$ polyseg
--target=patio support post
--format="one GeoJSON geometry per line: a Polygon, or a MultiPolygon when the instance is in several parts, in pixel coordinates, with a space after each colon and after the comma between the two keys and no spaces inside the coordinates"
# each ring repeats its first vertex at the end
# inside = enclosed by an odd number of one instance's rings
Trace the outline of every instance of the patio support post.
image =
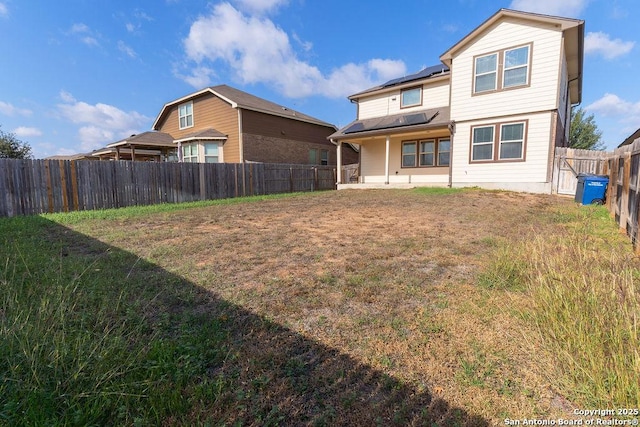
{"type": "Polygon", "coordinates": [[[115,160],[118,161],[120,160],[120,151],[119,147],[116,147],[116,155],[115,160]]]}
{"type": "Polygon", "coordinates": [[[386,136],[385,155],[385,184],[389,185],[389,165],[390,145],[390,136],[386,136]]]}
{"type": "Polygon", "coordinates": [[[336,172],[337,180],[337,184],[341,184],[342,182],[342,143],[340,140],[337,145],[337,167],[336,172]]]}

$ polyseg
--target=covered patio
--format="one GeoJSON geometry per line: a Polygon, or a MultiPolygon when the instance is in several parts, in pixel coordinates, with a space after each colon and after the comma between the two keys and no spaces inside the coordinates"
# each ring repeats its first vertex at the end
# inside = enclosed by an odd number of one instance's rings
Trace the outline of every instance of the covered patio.
{"type": "Polygon", "coordinates": [[[407,188],[419,186],[450,186],[450,172],[452,141],[454,127],[449,118],[449,107],[387,116],[379,118],[356,120],[330,136],[331,140],[338,145],[338,156],[337,175],[338,189],[355,188],[407,188]],[[341,147],[342,143],[353,143],[360,145],[360,170],[358,182],[342,184],[342,170],[341,147]]]}

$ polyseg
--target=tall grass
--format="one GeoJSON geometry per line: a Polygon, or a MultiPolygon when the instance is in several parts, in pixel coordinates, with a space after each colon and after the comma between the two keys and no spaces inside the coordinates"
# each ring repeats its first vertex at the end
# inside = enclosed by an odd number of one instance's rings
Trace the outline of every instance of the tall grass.
{"type": "Polygon", "coordinates": [[[639,290],[640,266],[628,243],[622,240],[604,208],[584,208],[583,210],[557,217],[567,223],[565,232],[537,237],[532,241],[506,250],[499,251],[493,266],[481,278],[480,284],[494,283],[509,284],[501,288],[528,292],[532,299],[532,310],[522,313],[535,324],[543,339],[557,355],[558,368],[562,373],[557,385],[570,399],[589,407],[636,407],[640,401],[640,295],[639,290]],[[495,272],[505,272],[506,281],[489,280],[499,275],[495,272]]]}
{"type": "Polygon", "coordinates": [[[209,388],[203,379],[207,366],[218,364],[224,351],[219,330],[209,320],[193,319],[180,315],[159,314],[160,298],[184,300],[184,286],[169,275],[156,276],[152,265],[134,256],[83,237],[38,217],[0,220],[0,370],[0,425],[157,425],[170,414],[177,421],[186,416],[198,393],[209,388]],[[76,244],[81,252],[69,253],[76,244]],[[159,316],[168,316],[164,324],[159,316]]]}

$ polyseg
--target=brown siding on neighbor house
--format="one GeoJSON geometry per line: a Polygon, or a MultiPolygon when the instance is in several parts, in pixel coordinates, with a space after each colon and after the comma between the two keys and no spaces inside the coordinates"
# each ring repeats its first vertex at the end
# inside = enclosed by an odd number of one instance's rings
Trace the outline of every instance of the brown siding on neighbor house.
{"type": "MultiPolygon", "coordinates": [[[[248,161],[274,163],[283,163],[306,164],[310,164],[310,150],[316,150],[316,164],[320,165],[321,157],[321,150],[326,150],[328,154],[328,165],[337,165],[337,148],[333,143],[326,144],[310,143],[297,140],[250,134],[243,134],[244,159],[248,161]]],[[[343,143],[342,164],[351,164],[358,163],[359,159],[358,153],[351,147],[343,143]]]]}
{"type": "Polygon", "coordinates": [[[159,124],[158,130],[164,132],[169,133],[175,139],[179,139],[189,134],[208,128],[213,128],[227,135],[228,138],[223,147],[224,162],[240,162],[239,145],[238,111],[226,102],[222,100],[210,93],[206,93],[194,99],[193,100],[193,118],[194,126],[181,130],[179,129],[178,108],[181,104],[177,104],[171,107],[163,122],[159,124]]]}
{"type": "Polygon", "coordinates": [[[333,127],[319,125],[253,111],[242,109],[242,119],[243,133],[290,140],[304,141],[329,146],[336,147],[326,138],[336,131],[333,127]]]}

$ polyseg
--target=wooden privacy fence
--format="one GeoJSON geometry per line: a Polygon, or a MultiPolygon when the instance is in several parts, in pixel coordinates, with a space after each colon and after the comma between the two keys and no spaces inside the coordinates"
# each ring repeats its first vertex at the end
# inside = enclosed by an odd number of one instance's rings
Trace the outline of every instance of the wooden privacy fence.
{"type": "Polygon", "coordinates": [[[600,174],[604,174],[605,163],[607,163],[607,158],[612,154],[609,152],[590,150],[575,149],[564,147],[559,147],[555,148],[554,169],[552,187],[553,194],[571,195],[575,195],[577,188],[577,175],[581,173],[600,174]]]}
{"type": "Polygon", "coordinates": [[[168,163],[117,161],[104,162],[96,161],[28,160],[0,159],[0,217],[46,213],[113,208],[164,203],[173,203],[278,193],[335,189],[336,174],[334,166],[321,166],[251,163],[240,164],[168,163]]]}
{"type": "Polygon", "coordinates": [[[640,191],[640,138],[632,144],[618,148],[610,156],[605,166],[605,172],[609,177],[609,184],[607,190],[607,198],[606,205],[621,229],[625,230],[632,242],[637,253],[640,253],[640,246],[638,242],[640,238],[638,234],[639,227],[640,191]]]}

